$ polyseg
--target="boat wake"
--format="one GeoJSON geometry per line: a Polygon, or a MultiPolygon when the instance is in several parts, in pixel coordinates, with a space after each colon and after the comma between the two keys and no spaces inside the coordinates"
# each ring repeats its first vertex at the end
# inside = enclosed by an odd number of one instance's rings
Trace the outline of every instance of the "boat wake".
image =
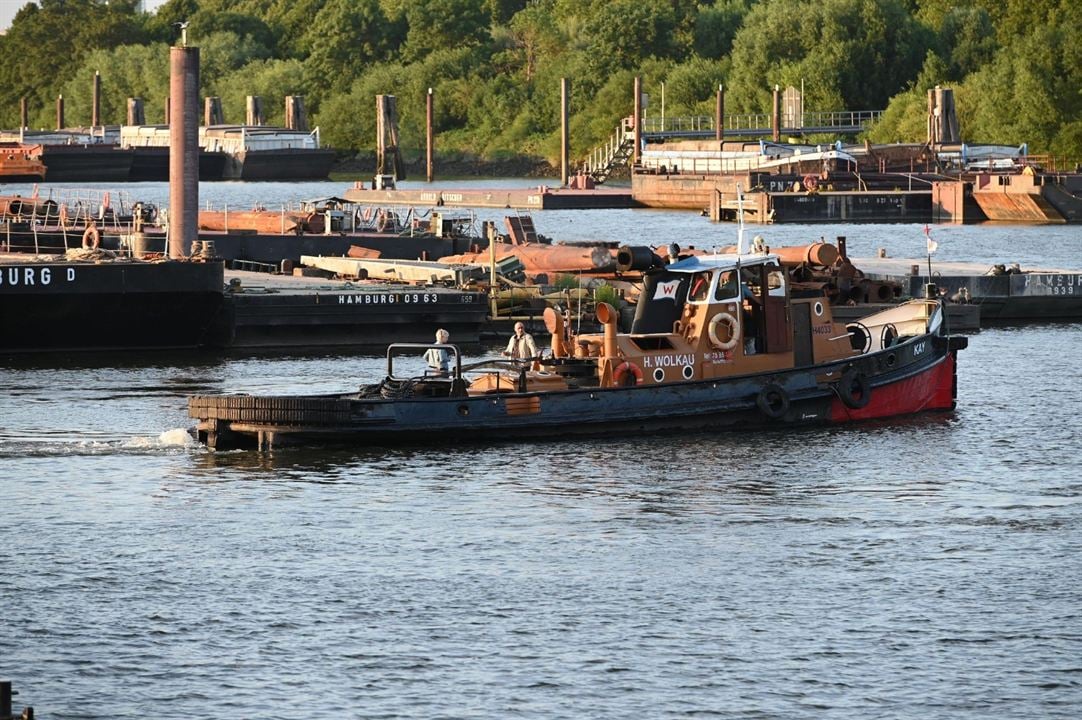
{"type": "Polygon", "coordinates": [[[200,449],[200,444],[195,441],[185,428],[173,428],[155,435],[139,435],[121,438],[82,438],[58,434],[29,436],[0,434],[0,458],[52,457],[69,456],[90,456],[160,454],[169,454],[200,449]]]}

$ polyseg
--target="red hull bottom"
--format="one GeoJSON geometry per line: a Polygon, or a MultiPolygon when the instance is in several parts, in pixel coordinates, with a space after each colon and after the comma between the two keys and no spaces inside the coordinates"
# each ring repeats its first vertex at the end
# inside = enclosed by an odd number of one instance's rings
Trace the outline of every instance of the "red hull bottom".
{"type": "Polygon", "coordinates": [[[890,385],[874,388],[871,392],[870,400],[866,406],[858,409],[850,408],[837,397],[832,402],[830,412],[831,422],[844,422],[875,419],[935,410],[953,410],[956,404],[956,355],[950,351],[942,361],[922,373],[890,385]]]}

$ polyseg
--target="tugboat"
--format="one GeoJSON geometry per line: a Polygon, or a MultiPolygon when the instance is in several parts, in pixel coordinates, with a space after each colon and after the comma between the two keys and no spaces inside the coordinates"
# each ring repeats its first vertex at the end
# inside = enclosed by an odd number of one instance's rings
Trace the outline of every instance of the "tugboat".
{"type": "Polygon", "coordinates": [[[934,292],[848,324],[836,323],[823,290],[795,288],[778,255],[766,248],[746,253],[741,239],[739,253],[689,256],[666,265],[649,247],[623,247],[617,252],[620,272],[642,272],[643,286],[629,333],[618,331],[616,309],[601,302],[596,309],[602,333],[575,334],[563,314],[551,308],[544,314],[552,345],[530,362],[493,360],[466,365],[456,345],[392,344],[387,350],[387,377],[352,393],[287,397],[239,395],[189,397],[189,415],[198,422],[191,432],[211,449],[255,448],[263,450],[289,444],[329,443],[367,445],[463,440],[565,437],[569,434],[649,433],[657,431],[778,427],[840,423],[955,409],[957,391],[956,358],[968,339],[948,334],[943,303],[934,292]],[[394,371],[395,356],[418,353],[431,346],[448,352],[453,361],[446,375],[402,376],[394,371]]]}

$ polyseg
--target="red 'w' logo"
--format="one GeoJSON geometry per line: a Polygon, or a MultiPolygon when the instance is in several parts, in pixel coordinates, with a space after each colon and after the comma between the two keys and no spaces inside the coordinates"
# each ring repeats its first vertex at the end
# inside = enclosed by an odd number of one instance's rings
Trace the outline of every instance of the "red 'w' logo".
{"type": "Polygon", "coordinates": [[[673,280],[668,282],[662,282],[657,285],[653,299],[655,300],[666,299],[670,299],[676,302],[676,292],[680,282],[679,280],[673,280]]]}

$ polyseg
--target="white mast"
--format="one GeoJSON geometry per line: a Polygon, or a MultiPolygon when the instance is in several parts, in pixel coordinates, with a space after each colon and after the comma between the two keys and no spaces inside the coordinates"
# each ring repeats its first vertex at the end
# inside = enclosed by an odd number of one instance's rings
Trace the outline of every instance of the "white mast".
{"type": "Polygon", "coordinates": [[[744,217],[742,205],[742,189],[739,183],[736,186],[738,218],[738,228],[737,251],[738,255],[742,255],[746,252],[745,239],[745,232],[744,217]]]}

